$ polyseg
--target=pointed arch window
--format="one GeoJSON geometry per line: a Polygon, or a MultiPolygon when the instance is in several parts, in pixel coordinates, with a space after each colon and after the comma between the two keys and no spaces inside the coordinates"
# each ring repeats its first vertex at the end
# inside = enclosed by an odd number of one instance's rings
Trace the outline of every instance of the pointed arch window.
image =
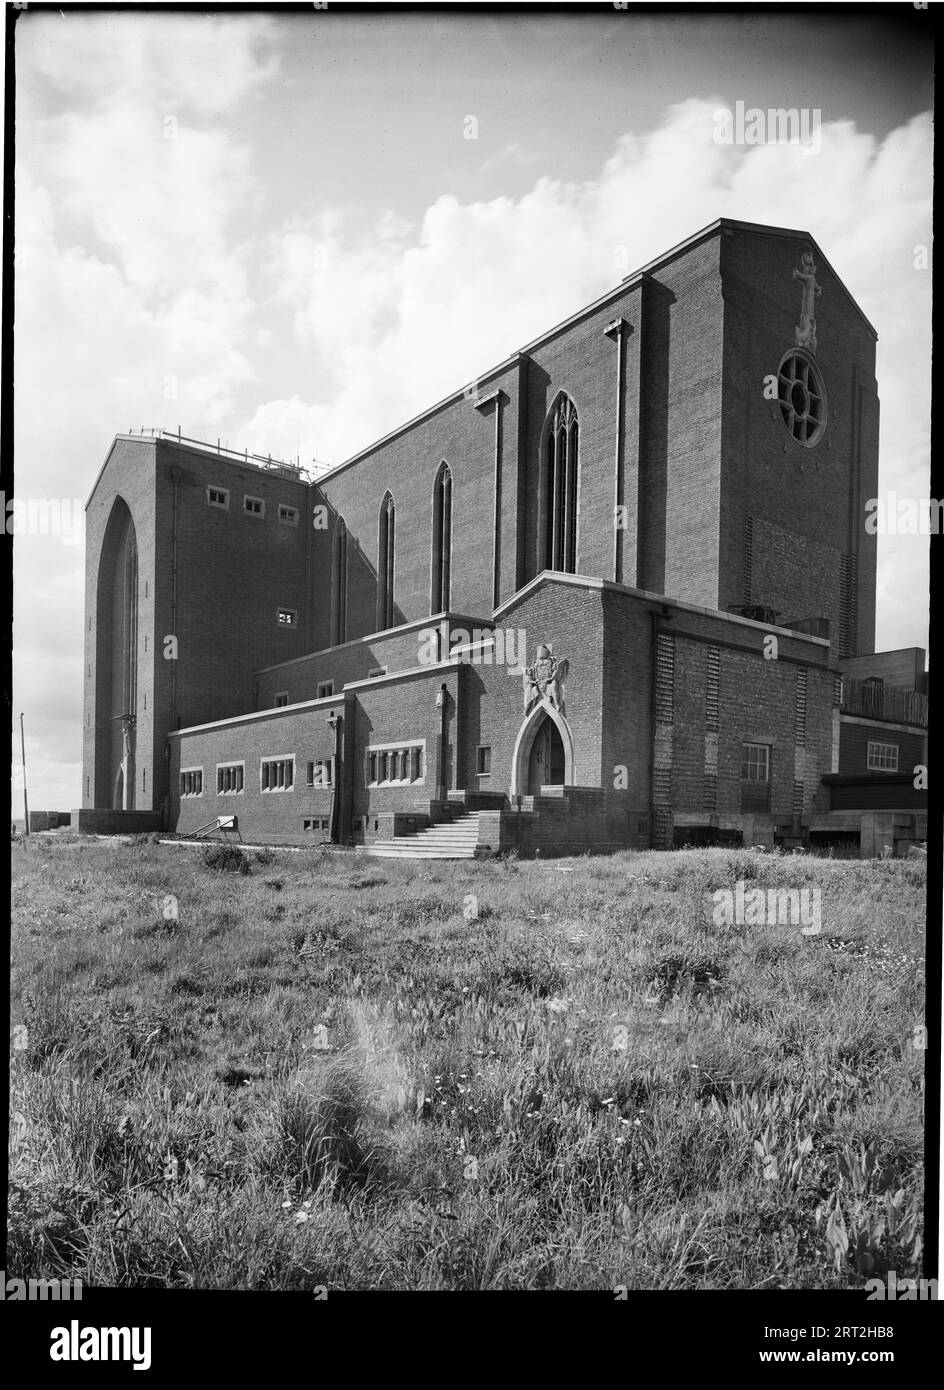
{"type": "Polygon", "coordinates": [[[433,490],[432,565],[430,610],[433,614],[449,610],[451,601],[451,547],[452,525],[452,475],[448,464],[444,461],[437,472],[433,490]]]}
{"type": "Polygon", "coordinates": [[[338,517],[335,528],[332,556],[331,617],[331,645],[338,645],[346,642],[347,598],[347,545],[348,537],[346,525],[342,517],[338,517]]]}
{"type": "Polygon", "coordinates": [[[576,573],[579,426],[576,408],[568,396],[560,395],[548,420],[544,449],[544,492],[546,512],[544,548],[544,567],[548,569],[576,573]]]}
{"type": "Polygon", "coordinates": [[[377,631],[394,626],[395,527],[395,503],[391,494],[387,491],[381,505],[379,523],[378,550],[378,582],[377,631]]]}

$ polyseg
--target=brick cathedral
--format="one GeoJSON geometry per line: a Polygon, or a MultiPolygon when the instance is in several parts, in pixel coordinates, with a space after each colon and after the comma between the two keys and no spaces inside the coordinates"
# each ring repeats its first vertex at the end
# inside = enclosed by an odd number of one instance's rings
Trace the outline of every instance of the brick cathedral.
{"type": "Polygon", "coordinates": [[[476,850],[558,853],[717,842],[791,846],[841,844],[868,856],[926,838],[925,798],[913,771],[925,761],[927,705],[923,650],[874,653],[876,538],[866,532],[866,501],[878,493],[878,418],[874,330],[808,233],[721,219],[663,255],[499,365],[323,475],[159,431],[117,435],[87,503],[83,808],[73,816],[78,829],[210,831],[233,816],[246,842],[300,845],[330,841],[388,854],[471,854],[476,850]]]}

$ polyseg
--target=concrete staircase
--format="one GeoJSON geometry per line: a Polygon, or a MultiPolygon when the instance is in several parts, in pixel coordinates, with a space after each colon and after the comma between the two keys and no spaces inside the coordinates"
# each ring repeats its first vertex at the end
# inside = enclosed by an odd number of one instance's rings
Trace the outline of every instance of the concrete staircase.
{"type": "Polygon", "coordinates": [[[478,839],[478,812],[468,812],[455,817],[452,821],[431,826],[411,835],[399,835],[387,840],[378,840],[369,845],[357,847],[357,852],[373,857],[412,859],[472,859],[478,839]]]}

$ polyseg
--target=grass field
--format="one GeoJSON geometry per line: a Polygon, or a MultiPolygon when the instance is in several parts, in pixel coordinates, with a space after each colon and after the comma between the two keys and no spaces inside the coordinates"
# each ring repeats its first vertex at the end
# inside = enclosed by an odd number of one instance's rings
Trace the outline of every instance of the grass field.
{"type": "Polygon", "coordinates": [[[749,852],[699,851],[560,860],[408,864],[338,855],[250,853],[250,874],[212,872],[200,852],[149,843],[78,842],[67,835],[13,846],[13,915],[9,1277],[69,1275],[92,1285],[305,1289],[764,1288],[853,1287],[892,1268],[902,1277],[921,1274],[925,865],[917,861],[847,862],[749,852]],[[715,926],[712,892],[745,886],[822,889],[822,933],[803,937],[796,926],[715,926]]]}

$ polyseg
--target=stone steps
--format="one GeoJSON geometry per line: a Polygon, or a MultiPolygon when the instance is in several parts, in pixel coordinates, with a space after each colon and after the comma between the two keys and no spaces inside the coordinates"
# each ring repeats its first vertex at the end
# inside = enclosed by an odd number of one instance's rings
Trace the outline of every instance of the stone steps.
{"type": "Polygon", "coordinates": [[[443,823],[428,827],[412,835],[396,836],[389,840],[380,840],[365,846],[358,846],[358,852],[373,857],[416,859],[473,859],[478,839],[478,813],[472,812],[457,817],[448,823],[443,823]]]}

